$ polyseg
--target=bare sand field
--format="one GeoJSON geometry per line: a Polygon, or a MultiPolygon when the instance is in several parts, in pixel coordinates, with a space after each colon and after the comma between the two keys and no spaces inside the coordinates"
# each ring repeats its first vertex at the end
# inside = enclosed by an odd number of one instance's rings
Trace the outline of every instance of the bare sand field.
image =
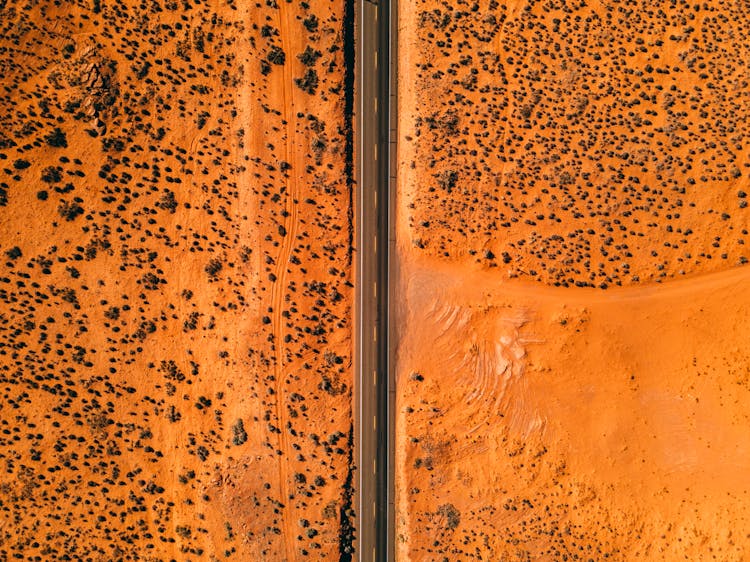
{"type": "Polygon", "coordinates": [[[746,476],[749,467],[750,355],[744,340],[750,328],[747,257],[749,165],[746,140],[750,94],[746,6],[732,2],[446,2],[427,0],[400,6],[399,78],[414,86],[400,89],[397,247],[399,272],[397,403],[397,546],[400,560],[724,560],[746,560],[750,554],[750,500],[746,476]]]}
{"type": "Polygon", "coordinates": [[[351,544],[352,225],[351,124],[347,116],[344,2],[263,2],[180,0],[134,2],[80,1],[0,2],[0,73],[3,77],[0,119],[0,502],[0,558],[31,560],[297,560],[347,557],[351,544]]]}

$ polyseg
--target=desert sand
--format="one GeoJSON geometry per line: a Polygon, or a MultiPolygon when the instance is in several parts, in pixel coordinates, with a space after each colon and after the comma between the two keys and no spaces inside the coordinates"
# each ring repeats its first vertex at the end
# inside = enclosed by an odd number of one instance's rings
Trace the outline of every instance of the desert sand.
{"type": "Polygon", "coordinates": [[[0,124],[0,390],[0,558],[32,560],[295,560],[349,557],[352,541],[351,484],[352,135],[347,63],[342,45],[347,35],[345,2],[209,2],[197,0],[131,2],[5,2],[0,5],[0,72],[3,86],[0,124]]]}
{"type": "Polygon", "coordinates": [[[424,0],[400,8],[399,78],[415,85],[399,92],[398,266],[397,445],[397,546],[400,560],[746,560],[750,554],[748,475],[750,467],[748,351],[744,341],[750,327],[747,260],[748,124],[747,9],[732,2],[446,2],[424,0]]]}

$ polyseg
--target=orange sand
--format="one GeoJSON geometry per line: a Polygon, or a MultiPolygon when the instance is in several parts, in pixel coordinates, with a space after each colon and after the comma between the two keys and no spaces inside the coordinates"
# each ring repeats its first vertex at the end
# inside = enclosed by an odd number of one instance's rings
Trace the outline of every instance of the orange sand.
{"type": "Polygon", "coordinates": [[[450,3],[430,0],[400,10],[400,77],[417,86],[400,92],[398,240],[400,302],[397,386],[397,544],[400,560],[746,560],[750,554],[748,475],[750,460],[748,352],[744,339],[750,328],[750,269],[732,267],[745,261],[747,153],[743,146],[748,106],[746,13],[734,3],[594,3],[588,6],[552,2],[450,3]]]}
{"type": "Polygon", "coordinates": [[[0,10],[3,88],[0,134],[0,393],[0,558],[34,560],[301,560],[338,556],[349,540],[351,396],[351,193],[346,160],[348,124],[344,116],[343,2],[273,3],[181,1],[118,2],[5,2],[0,10]]]}
{"type": "Polygon", "coordinates": [[[401,117],[401,205],[409,232],[404,240],[418,252],[446,261],[500,268],[504,277],[522,277],[560,286],[613,286],[726,269],[746,261],[748,175],[750,163],[746,142],[750,117],[748,60],[750,14],[739,3],[711,2],[704,3],[616,2],[587,6],[582,2],[507,2],[455,3],[429,0],[404,7],[401,23],[401,74],[415,88],[404,89],[401,117]]]}

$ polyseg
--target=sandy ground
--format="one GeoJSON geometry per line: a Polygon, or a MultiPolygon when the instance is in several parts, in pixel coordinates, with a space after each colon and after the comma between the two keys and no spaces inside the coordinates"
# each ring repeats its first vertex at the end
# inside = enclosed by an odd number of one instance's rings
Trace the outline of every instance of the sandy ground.
{"type": "Polygon", "coordinates": [[[520,277],[558,286],[611,286],[657,281],[735,266],[746,261],[748,152],[745,142],[749,117],[746,25],[750,16],[738,3],[711,2],[692,5],[682,2],[663,10],[661,2],[634,2],[591,5],[557,2],[453,3],[428,0],[404,7],[400,25],[402,75],[413,88],[405,89],[400,112],[402,120],[401,203],[409,229],[407,240],[417,253],[479,267],[498,267],[506,277],[520,277]]]}
{"type": "Polygon", "coordinates": [[[74,2],[6,2],[0,6],[2,98],[0,121],[0,467],[0,558],[33,560],[297,560],[344,556],[350,542],[351,448],[351,191],[344,95],[343,2],[292,3],[188,0],[143,3],[90,0],[74,2]]]}
{"type": "Polygon", "coordinates": [[[750,461],[748,352],[743,342],[750,326],[745,262],[747,159],[742,137],[748,108],[747,38],[727,21],[745,21],[747,14],[738,4],[711,2],[698,4],[509,2],[451,3],[425,1],[400,10],[400,79],[409,76],[416,87],[400,90],[398,245],[400,306],[397,387],[397,544],[400,560],[745,560],[750,556],[748,472],[750,461]]]}

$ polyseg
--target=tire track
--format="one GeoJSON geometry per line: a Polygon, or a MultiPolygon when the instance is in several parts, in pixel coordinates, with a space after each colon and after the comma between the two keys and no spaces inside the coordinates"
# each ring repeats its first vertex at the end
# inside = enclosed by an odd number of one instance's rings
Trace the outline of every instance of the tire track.
{"type": "Polygon", "coordinates": [[[292,242],[296,237],[298,224],[297,205],[299,186],[295,173],[296,167],[294,144],[295,133],[294,90],[289,88],[293,83],[289,43],[288,5],[280,4],[277,10],[278,16],[277,23],[279,30],[281,46],[287,57],[283,65],[282,94],[282,113],[287,128],[285,137],[284,162],[277,164],[285,178],[284,215],[279,222],[280,248],[276,256],[271,307],[272,330],[275,355],[274,368],[275,414],[277,423],[279,455],[279,483],[284,506],[280,513],[282,521],[285,560],[290,561],[295,559],[292,541],[294,533],[291,522],[291,511],[295,509],[290,503],[289,482],[289,445],[285,427],[287,422],[284,410],[284,391],[285,379],[284,368],[287,362],[285,341],[286,331],[282,312],[288,264],[292,249],[292,242]],[[287,174],[285,163],[291,165],[292,174],[287,174]]]}

